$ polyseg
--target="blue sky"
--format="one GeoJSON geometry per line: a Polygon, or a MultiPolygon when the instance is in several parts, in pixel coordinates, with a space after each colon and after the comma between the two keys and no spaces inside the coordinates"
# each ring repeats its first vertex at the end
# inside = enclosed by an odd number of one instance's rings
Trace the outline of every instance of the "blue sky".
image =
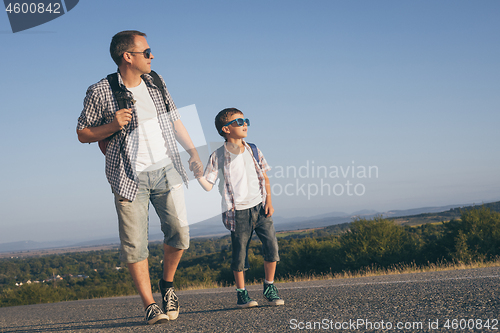
{"type": "MultiPolygon", "coordinates": [[[[195,104],[206,142],[220,141],[212,123],[217,112],[226,107],[238,107],[252,122],[247,139],[262,149],[270,165],[276,215],[287,217],[313,215],[336,211],[349,213],[364,209],[381,211],[453,204],[479,203],[500,200],[500,157],[498,153],[500,107],[500,1],[164,1],[81,1],[74,9],[57,19],[26,31],[12,34],[6,13],[0,15],[0,33],[2,52],[0,89],[3,103],[0,136],[3,143],[0,170],[4,176],[1,195],[0,243],[21,240],[45,240],[98,238],[116,235],[117,225],[112,195],[104,175],[104,159],[96,145],[83,145],[76,140],[75,128],[87,87],[116,70],[108,51],[111,37],[118,31],[132,29],[146,31],[154,56],[152,68],[163,76],[178,108],[195,104]],[[312,177],[313,166],[329,173],[312,177]],[[369,177],[361,170],[378,170],[369,177]]],[[[214,216],[219,212],[219,195],[203,193],[194,181],[186,192],[190,222],[214,216]]]]}

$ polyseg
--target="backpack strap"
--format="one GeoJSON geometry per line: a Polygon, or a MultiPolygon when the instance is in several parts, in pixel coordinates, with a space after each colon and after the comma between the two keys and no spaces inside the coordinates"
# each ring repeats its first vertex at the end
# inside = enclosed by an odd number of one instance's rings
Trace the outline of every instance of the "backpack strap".
{"type": "Polygon", "coordinates": [[[223,170],[225,158],[224,151],[224,145],[223,145],[216,150],[216,154],[218,162],[218,169],[219,169],[223,170]]]}
{"type": "MultiPolygon", "coordinates": [[[[128,102],[131,100],[128,96],[126,92],[120,87],[117,73],[113,73],[106,76],[111,88],[111,89],[120,109],[128,108],[128,102]]],[[[166,97],[166,93],[161,80],[159,76],[156,72],[152,71],[149,74],[152,76],[154,85],[161,91],[166,108],[168,113],[170,112],[170,108],[166,97]]],[[[106,154],[106,150],[108,145],[110,141],[110,137],[99,141],[98,143],[99,147],[104,155],[106,154]]]]}
{"type": "MultiPolygon", "coordinates": [[[[224,145],[223,145],[217,149],[216,152],[218,160],[218,166],[220,170],[221,168],[221,164],[223,169],[223,167],[225,158],[224,151],[224,145]]],[[[259,166],[261,167],[257,149],[256,145],[252,143],[246,142],[251,148],[253,153],[253,155],[259,166]]]]}
{"type": "MultiPolygon", "coordinates": [[[[126,92],[120,87],[118,80],[118,73],[113,73],[108,75],[107,74],[107,79],[117,103],[118,103],[119,109],[123,109],[129,107],[127,102],[131,100],[128,96],[126,92]]],[[[102,153],[106,155],[107,146],[111,140],[111,138],[114,134],[109,137],[102,140],[98,141],[98,145],[102,153]]]]}
{"type": "Polygon", "coordinates": [[[127,108],[127,101],[131,100],[128,98],[127,93],[119,86],[118,77],[117,73],[113,73],[108,75],[107,78],[108,81],[112,90],[114,96],[119,106],[119,109],[122,109],[127,108]]]}
{"type": "Polygon", "coordinates": [[[256,145],[252,143],[246,142],[251,148],[255,159],[257,162],[259,166],[260,167],[261,167],[260,160],[258,155],[258,151],[256,145]]]}
{"type": "Polygon", "coordinates": [[[148,74],[152,76],[154,84],[161,92],[163,97],[164,102],[166,106],[167,112],[170,112],[170,108],[169,104],[167,100],[166,93],[162,82],[159,76],[156,72],[152,70],[152,71],[148,74]]]}

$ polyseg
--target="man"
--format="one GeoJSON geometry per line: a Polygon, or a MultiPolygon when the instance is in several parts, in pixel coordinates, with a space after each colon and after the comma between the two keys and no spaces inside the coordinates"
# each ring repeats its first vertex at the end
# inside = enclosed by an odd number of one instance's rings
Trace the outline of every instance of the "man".
{"type": "Polygon", "coordinates": [[[78,120],[77,132],[79,141],[83,143],[89,143],[107,139],[109,143],[106,150],[106,175],[114,194],[119,223],[119,233],[121,242],[120,257],[127,265],[146,310],[146,320],[148,324],[160,323],[177,318],[179,311],[178,300],[173,288],[173,279],[183,252],[189,245],[189,232],[187,223],[182,182],[187,185],[188,178],[182,165],[175,141],[177,140],[190,155],[189,164],[196,177],[201,177],[202,166],[197,152],[182,122],[163,80],[161,79],[165,93],[165,99],[151,76],[151,62],[154,57],[143,33],[138,31],[122,31],[113,37],[110,47],[111,56],[118,66],[117,82],[128,100],[126,108],[120,109],[109,82],[106,78],[89,87],[84,102],[84,108],[78,120]],[[163,278],[158,282],[162,296],[162,309],[155,302],[152,294],[148,264],[148,214],[149,200],[153,204],[161,222],[161,227],[164,234],[164,245],[163,278]]]}

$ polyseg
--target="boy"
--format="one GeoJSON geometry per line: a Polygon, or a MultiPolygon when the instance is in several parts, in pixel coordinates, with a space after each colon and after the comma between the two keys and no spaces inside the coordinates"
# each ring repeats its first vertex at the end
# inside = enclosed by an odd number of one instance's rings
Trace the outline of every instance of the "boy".
{"type": "Polygon", "coordinates": [[[257,147],[248,145],[243,139],[247,136],[249,120],[244,118],[243,114],[239,109],[229,108],[219,112],[215,119],[215,125],[219,134],[225,138],[225,144],[211,155],[203,176],[198,179],[200,184],[206,191],[210,191],[219,177],[219,190],[222,196],[222,216],[224,224],[231,232],[232,250],[232,262],[231,267],[234,274],[237,291],[237,306],[241,308],[255,307],[259,304],[250,298],[245,288],[244,271],[249,268],[248,259],[248,249],[253,232],[255,231],[262,243],[263,247],[265,276],[264,285],[264,295],[270,305],[283,305],[284,301],[279,297],[277,289],[273,284],[277,261],[279,261],[278,246],[273,223],[271,216],[274,211],[271,200],[271,192],[269,180],[266,173],[270,169],[263,155],[257,147]]]}

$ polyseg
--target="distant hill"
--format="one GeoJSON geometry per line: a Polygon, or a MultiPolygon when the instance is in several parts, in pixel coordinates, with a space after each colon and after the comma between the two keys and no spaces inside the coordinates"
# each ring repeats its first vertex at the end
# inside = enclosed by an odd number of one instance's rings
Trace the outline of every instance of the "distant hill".
{"type": "MultiPolygon", "coordinates": [[[[310,217],[304,217],[286,218],[278,216],[273,216],[276,231],[288,231],[328,227],[347,223],[356,218],[365,218],[369,219],[378,216],[395,220],[398,224],[413,225],[445,221],[459,218],[461,209],[469,209],[475,206],[470,205],[452,205],[436,207],[427,207],[404,210],[394,210],[382,213],[371,210],[364,210],[349,214],[338,212],[333,212],[310,217]]],[[[79,241],[40,242],[28,241],[5,243],[0,243],[0,253],[5,252],[18,252],[45,249],[85,247],[91,247],[101,245],[117,244],[119,241],[118,236],[113,238],[99,239],[95,239],[83,242],[79,241]]],[[[190,234],[192,238],[200,238],[221,237],[229,234],[229,231],[224,227],[220,214],[204,221],[190,225],[190,234]]],[[[484,205],[492,210],[500,212],[500,201],[484,204],[484,205]]],[[[158,241],[163,239],[163,235],[159,233],[150,235],[150,241],[158,241]]]]}
{"type": "Polygon", "coordinates": [[[477,207],[483,206],[492,210],[493,211],[500,212],[500,202],[494,202],[478,205],[473,205],[465,207],[457,207],[451,208],[447,210],[433,213],[424,213],[420,214],[403,216],[404,215],[399,215],[393,218],[386,216],[385,217],[393,219],[399,224],[412,226],[413,225],[419,225],[427,223],[433,223],[445,221],[449,221],[453,219],[459,219],[462,211],[471,209],[477,207]]]}

